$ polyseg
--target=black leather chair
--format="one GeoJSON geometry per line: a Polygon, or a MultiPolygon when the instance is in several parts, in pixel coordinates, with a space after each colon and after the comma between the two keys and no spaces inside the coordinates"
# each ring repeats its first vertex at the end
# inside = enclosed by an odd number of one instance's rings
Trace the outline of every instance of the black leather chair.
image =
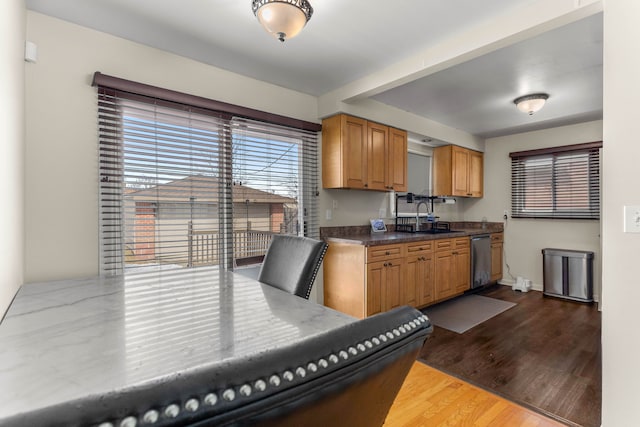
{"type": "Polygon", "coordinates": [[[426,339],[433,329],[427,317],[415,309],[405,306],[340,327],[290,346],[257,353],[243,359],[227,360],[213,368],[202,368],[134,388],[99,396],[91,396],[62,405],[8,420],[6,426],[91,426],[100,425],[121,426],[129,425],[178,426],[296,426],[369,427],[382,425],[397,394],[426,339]]]}
{"type": "Polygon", "coordinates": [[[288,235],[274,235],[268,249],[258,276],[259,281],[298,296],[308,299],[316,276],[328,247],[326,243],[311,238],[288,235]]]}

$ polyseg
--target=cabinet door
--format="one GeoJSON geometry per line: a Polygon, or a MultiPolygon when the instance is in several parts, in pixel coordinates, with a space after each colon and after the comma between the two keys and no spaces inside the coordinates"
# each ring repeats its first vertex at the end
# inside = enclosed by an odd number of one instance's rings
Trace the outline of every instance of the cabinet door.
{"type": "Polygon", "coordinates": [[[455,293],[460,293],[470,289],[470,253],[469,249],[458,249],[453,252],[453,272],[452,277],[453,277],[455,293]]]}
{"type": "Polygon", "coordinates": [[[491,242],[491,281],[497,281],[502,279],[502,260],[503,242],[491,242]]]}
{"type": "Polygon", "coordinates": [[[458,147],[452,147],[452,174],[453,186],[452,190],[454,196],[469,196],[468,183],[469,159],[469,154],[468,150],[458,147]]]}
{"type": "Polygon", "coordinates": [[[418,266],[417,283],[416,287],[418,303],[418,306],[423,306],[435,301],[434,278],[434,258],[432,253],[419,256],[420,260],[418,266]]]}
{"type": "Polygon", "coordinates": [[[387,156],[388,134],[388,127],[383,125],[369,122],[367,126],[368,149],[367,154],[367,180],[364,187],[375,190],[386,190],[387,172],[387,156]]]}
{"type": "Polygon", "coordinates": [[[366,316],[370,316],[379,313],[383,311],[383,295],[386,278],[386,262],[376,262],[367,264],[366,302],[366,316]]]}
{"type": "Polygon", "coordinates": [[[408,256],[405,266],[405,278],[404,282],[405,300],[405,304],[415,307],[420,306],[420,299],[422,291],[422,282],[424,279],[424,265],[422,261],[423,256],[408,256]]]}
{"type": "Polygon", "coordinates": [[[343,185],[348,188],[366,188],[367,184],[367,156],[368,152],[367,135],[367,121],[362,119],[343,115],[341,124],[342,134],[342,146],[344,161],[343,168],[344,180],[343,185]]]}
{"type": "Polygon", "coordinates": [[[455,290],[452,279],[453,265],[453,257],[450,251],[445,251],[441,252],[436,252],[434,256],[435,284],[435,296],[436,300],[444,299],[451,295],[455,294],[455,290]]]}
{"type": "Polygon", "coordinates": [[[383,293],[383,310],[386,311],[405,305],[403,284],[405,283],[404,278],[402,264],[401,260],[392,260],[385,263],[386,265],[384,274],[383,293]]]}
{"type": "Polygon", "coordinates": [[[407,135],[406,131],[402,131],[394,128],[389,128],[388,160],[388,164],[386,188],[392,190],[399,192],[407,191],[407,135]]]}
{"type": "Polygon", "coordinates": [[[483,197],[483,153],[474,151],[469,151],[469,182],[468,187],[469,193],[471,197],[483,197]]]}

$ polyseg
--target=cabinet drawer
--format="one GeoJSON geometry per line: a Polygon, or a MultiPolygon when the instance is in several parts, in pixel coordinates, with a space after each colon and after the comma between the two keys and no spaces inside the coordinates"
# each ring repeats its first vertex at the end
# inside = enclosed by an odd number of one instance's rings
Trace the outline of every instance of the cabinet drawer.
{"type": "Polygon", "coordinates": [[[494,233],[496,234],[491,234],[490,238],[492,243],[503,242],[503,233],[494,233]]]}
{"type": "Polygon", "coordinates": [[[451,239],[440,239],[435,241],[435,250],[438,251],[448,251],[452,249],[453,245],[453,240],[451,239]]]}
{"type": "Polygon", "coordinates": [[[423,242],[413,243],[407,244],[407,255],[416,255],[424,253],[432,252],[433,248],[433,241],[425,241],[423,242]]]}
{"type": "Polygon", "coordinates": [[[367,263],[391,259],[398,258],[402,257],[404,255],[402,250],[403,246],[399,244],[397,245],[373,246],[367,248],[367,263]]]}
{"type": "Polygon", "coordinates": [[[458,249],[462,249],[471,247],[470,246],[470,241],[469,237],[465,237],[463,238],[458,238],[452,239],[453,241],[453,248],[458,249]]]}

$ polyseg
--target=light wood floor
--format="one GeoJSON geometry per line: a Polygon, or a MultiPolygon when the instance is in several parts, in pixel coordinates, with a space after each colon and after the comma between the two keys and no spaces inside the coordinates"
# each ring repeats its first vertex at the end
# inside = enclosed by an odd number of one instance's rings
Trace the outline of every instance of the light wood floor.
{"type": "Polygon", "coordinates": [[[440,426],[509,427],[535,427],[562,426],[564,425],[460,380],[419,362],[415,362],[391,408],[384,425],[387,427],[414,426],[423,426],[436,427],[440,426]]]}

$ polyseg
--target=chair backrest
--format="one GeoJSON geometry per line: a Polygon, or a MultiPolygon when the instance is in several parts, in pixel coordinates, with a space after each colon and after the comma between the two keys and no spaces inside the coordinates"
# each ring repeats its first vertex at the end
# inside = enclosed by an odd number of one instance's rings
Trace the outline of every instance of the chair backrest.
{"type": "Polygon", "coordinates": [[[345,325],[286,347],[265,350],[240,359],[230,359],[212,367],[186,372],[167,381],[150,382],[139,386],[99,396],[92,396],[9,420],[7,426],[75,425],[80,426],[99,425],[104,422],[114,426],[142,424],[153,411],[158,421],[148,425],[169,426],[280,426],[339,427],[382,426],[394,399],[425,341],[433,329],[427,317],[415,309],[405,306],[345,325]],[[170,406],[178,407],[171,416],[166,415],[170,406]]]}
{"type": "Polygon", "coordinates": [[[267,251],[258,277],[259,281],[298,296],[308,299],[316,276],[327,249],[328,245],[324,242],[309,238],[289,235],[274,235],[267,251]]]}

